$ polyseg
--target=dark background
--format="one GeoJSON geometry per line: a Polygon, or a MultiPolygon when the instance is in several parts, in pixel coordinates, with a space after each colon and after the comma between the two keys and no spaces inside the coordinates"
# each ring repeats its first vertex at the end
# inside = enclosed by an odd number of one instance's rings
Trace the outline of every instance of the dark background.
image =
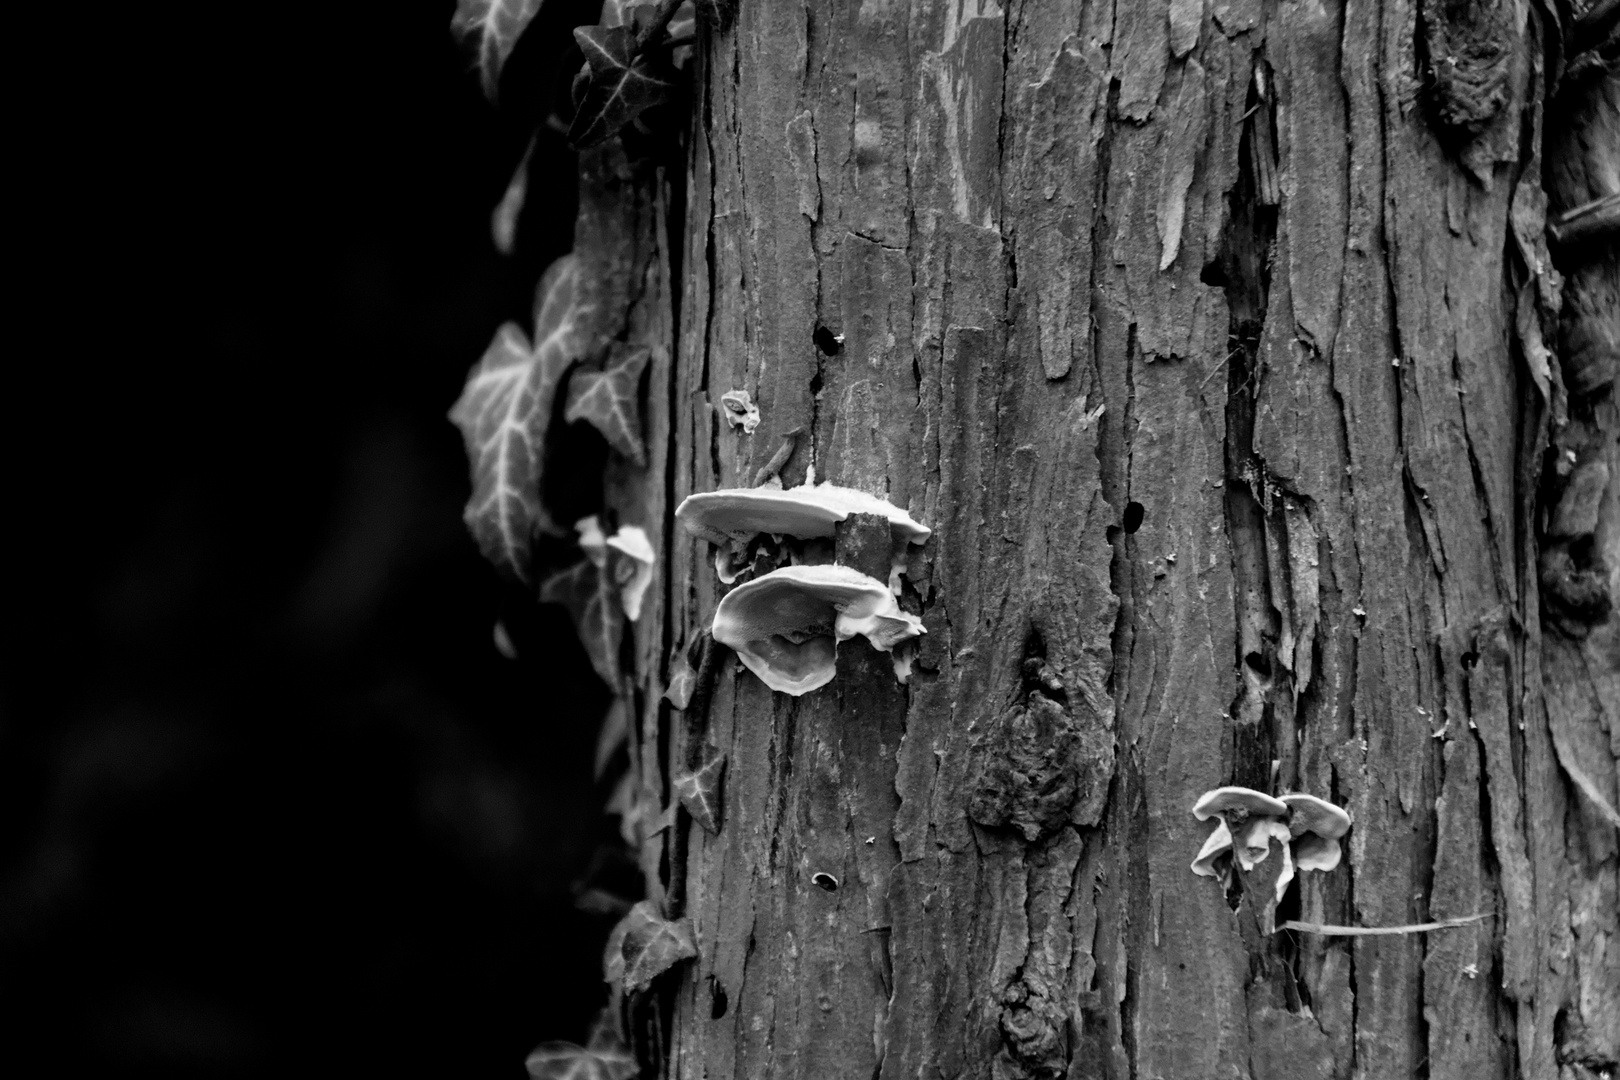
{"type": "Polygon", "coordinates": [[[535,609],[482,562],[459,521],[469,485],[460,437],[444,416],[499,321],[526,313],[534,279],[572,234],[573,162],[558,134],[543,134],[516,258],[493,252],[488,219],[529,134],[578,60],[566,57],[569,24],[594,20],[594,4],[552,0],[516,57],[499,112],[488,104],[448,28],[453,2],[157,6],[78,12],[75,27],[38,26],[17,44],[41,62],[24,103],[18,171],[32,187],[13,209],[37,240],[17,261],[28,280],[13,316],[38,335],[7,362],[8,530],[30,553],[12,557],[0,723],[0,985],[7,1075],[521,1077],[524,1054],[544,1038],[580,1039],[600,999],[599,950],[613,916],[579,911],[574,887],[617,833],[591,762],[603,697],[561,611],[535,609]],[[505,612],[522,655],[507,661],[492,646],[492,625],[505,612]]]}

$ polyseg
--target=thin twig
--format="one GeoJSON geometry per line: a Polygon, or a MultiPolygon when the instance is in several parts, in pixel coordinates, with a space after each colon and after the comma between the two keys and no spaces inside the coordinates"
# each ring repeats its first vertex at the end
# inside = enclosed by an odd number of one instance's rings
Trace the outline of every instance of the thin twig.
{"type": "Polygon", "coordinates": [[[1240,354],[1242,350],[1241,348],[1229,352],[1223,360],[1216,365],[1206,376],[1200,385],[1200,391],[1204,388],[1213,377],[1217,373],[1225,367],[1235,356],[1240,354]]]}
{"type": "Polygon", "coordinates": [[[1385,927],[1363,927],[1310,923],[1293,920],[1284,921],[1279,928],[1327,936],[1366,936],[1399,935],[1453,928],[1479,922],[1489,917],[1489,912],[1428,923],[1385,927]]]}
{"type": "Polygon", "coordinates": [[[683,0],[661,0],[651,20],[638,35],[636,43],[636,52],[638,56],[646,53],[651,46],[661,38],[683,0]]]}
{"type": "Polygon", "coordinates": [[[1620,829],[1620,816],[1608,803],[1595,783],[1583,770],[1567,761],[1560,754],[1560,762],[1566,773],[1574,782],[1576,787],[1592,804],[1595,810],[1613,827],[1620,829]]]}
{"type": "Polygon", "coordinates": [[[1594,240],[1620,231],[1620,194],[1611,194],[1596,199],[1558,215],[1547,226],[1547,230],[1555,243],[1566,244],[1594,240]]]}
{"type": "Polygon", "coordinates": [[[783,434],[781,444],[768,462],[755,475],[752,486],[758,487],[763,485],[773,478],[778,477],[795,450],[798,437],[804,432],[801,425],[783,434]]]}

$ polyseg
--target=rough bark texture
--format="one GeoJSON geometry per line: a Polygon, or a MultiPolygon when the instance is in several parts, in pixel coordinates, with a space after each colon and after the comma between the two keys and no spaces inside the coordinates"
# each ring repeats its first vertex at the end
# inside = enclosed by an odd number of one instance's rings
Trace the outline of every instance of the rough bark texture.
{"type": "MultiPolygon", "coordinates": [[[[668,1024],[667,1075],[683,1077],[1457,1077],[1585,1078],[1620,1068],[1620,939],[1615,812],[1620,741],[1620,481],[1614,383],[1617,285],[1611,201],[1620,190],[1617,97],[1611,15],[1508,3],[1225,0],[1103,3],[968,0],[750,0],[701,49],[685,210],[672,261],[653,229],[648,282],[673,261],[678,318],[642,325],[663,343],[648,380],[651,468],[609,499],[665,531],[663,592],[641,623],[642,771],[650,797],[667,799],[659,771],[725,753],[724,827],[712,836],[684,817],[647,839],[648,886],[694,920],[702,955],[680,978],[668,1024]],[[720,591],[705,545],[668,531],[670,508],[689,492],[746,485],[799,427],[782,480],[824,479],[884,495],[936,531],[908,571],[903,603],[928,626],[909,686],[859,640],[842,646],[837,680],[802,699],[774,694],[729,660],[686,716],[656,702],[665,654],[706,627],[720,591]],[[1355,817],[1340,869],[1305,875],[1277,917],[1379,928],[1484,913],[1482,922],[1423,934],[1351,937],[1264,932],[1257,880],[1235,901],[1187,867],[1209,831],[1189,811],[1203,790],[1231,783],[1323,796],[1355,817]],[[1595,204],[1610,224],[1549,250],[1543,227],[1595,204]],[[715,412],[729,390],[748,389],[763,418],[751,437],[715,412]]],[[[839,559],[862,568],[875,544],[855,526],[838,537],[839,559]]]]}

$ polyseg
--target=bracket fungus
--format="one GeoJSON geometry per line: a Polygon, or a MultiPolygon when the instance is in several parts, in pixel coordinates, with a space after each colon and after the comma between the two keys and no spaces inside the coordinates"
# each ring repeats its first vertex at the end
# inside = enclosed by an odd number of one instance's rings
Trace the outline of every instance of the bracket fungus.
{"type": "Polygon", "coordinates": [[[865,636],[876,650],[887,652],[925,632],[920,618],[902,612],[886,584],[843,565],[786,566],[732,589],[717,605],[712,626],[713,640],[733,648],[741,662],[771,688],[797,697],[830,682],[836,673],[836,645],[857,635],[865,636]]]}
{"type": "Polygon", "coordinates": [[[760,487],[697,493],[687,497],[676,510],[676,521],[691,533],[715,545],[715,570],[724,584],[733,584],[750,566],[749,544],[758,536],[791,537],[798,541],[834,538],[838,524],[854,514],[873,514],[889,521],[893,545],[888,586],[898,595],[900,578],[905,569],[908,544],[924,544],[932,531],[890,502],[861,490],[808,482],[793,488],[760,487]]]}
{"type": "Polygon", "coordinates": [[[1215,877],[1230,885],[1232,857],[1247,872],[1267,858],[1272,840],[1281,842],[1284,862],[1275,890],[1279,902],[1296,869],[1328,871],[1336,867],[1340,859],[1339,839],[1350,829],[1350,818],[1344,810],[1314,796],[1294,792],[1276,799],[1248,788],[1224,787],[1204,793],[1192,810],[1199,821],[1218,816],[1218,823],[1190,867],[1199,876],[1215,877]]]}
{"type": "Polygon", "coordinates": [[[1329,871],[1337,867],[1341,857],[1339,841],[1350,828],[1351,820],[1347,812],[1341,808],[1311,795],[1300,793],[1291,793],[1281,797],[1281,801],[1289,807],[1289,830],[1294,849],[1294,861],[1299,869],[1329,871]]]}
{"type": "Polygon", "coordinates": [[[1194,816],[1200,821],[1219,815],[1225,824],[1235,832],[1253,817],[1278,818],[1285,817],[1289,809],[1282,801],[1255,790],[1242,787],[1221,787],[1207,792],[1198,799],[1193,808],[1194,816]]]}
{"type": "Polygon", "coordinates": [[[1216,827],[1209,837],[1191,865],[1192,871],[1199,876],[1224,878],[1225,861],[1221,857],[1230,855],[1232,848],[1232,835],[1224,820],[1217,819],[1216,827]]]}
{"type": "Polygon", "coordinates": [[[760,413],[747,390],[731,390],[721,395],[721,411],[728,423],[733,429],[741,427],[745,435],[752,435],[760,422],[760,413]]]}
{"type": "MultiPolygon", "coordinates": [[[[1194,804],[1193,813],[1199,821],[1218,816],[1219,824],[1192,865],[1193,871],[1204,876],[1219,877],[1225,886],[1231,883],[1230,856],[1234,856],[1245,872],[1252,870],[1269,855],[1271,841],[1278,838],[1287,849],[1288,831],[1278,820],[1287,813],[1287,806],[1278,800],[1253,789],[1238,787],[1222,787],[1207,792],[1194,804]]],[[[1291,878],[1291,866],[1285,866],[1284,873],[1291,878]]]]}
{"type": "Polygon", "coordinates": [[[853,514],[876,514],[889,520],[893,538],[921,545],[932,532],[888,501],[862,491],[825,484],[806,484],[791,488],[768,488],[728,489],[689,495],[676,510],[676,520],[687,530],[718,545],[746,541],[758,534],[774,534],[801,538],[834,537],[836,525],[853,514]]]}

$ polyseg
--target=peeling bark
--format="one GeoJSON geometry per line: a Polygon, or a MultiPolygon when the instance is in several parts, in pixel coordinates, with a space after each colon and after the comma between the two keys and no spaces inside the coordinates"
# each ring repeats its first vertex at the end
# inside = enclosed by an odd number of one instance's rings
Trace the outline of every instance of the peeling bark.
{"type": "MultiPolygon", "coordinates": [[[[646,782],[724,753],[724,827],[713,836],[685,817],[646,843],[648,883],[693,919],[701,952],[673,993],[665,1074],[684,1077],[1517,1077],[1578,1080],[1620,1062],[1620,940],[1615,811],[1620,750],[1620,465],[1614,397],[1617,244],[1605,209],[1619,184],[1616,75],[1603,12],[1438,0],[1161,3],[748,2],[703,47],[679,252],[667,357],[648,376],[653,465],[641,492],[668,571],[637,643],[649,674],[641,742],[646,782]],[[881,494],[936,530],[905,575],[902,604],[927,624],[908,686],[860,640],[841,645],[837,680],[802,699],[775,695],[727,659],[700,707],[683,715],[658,704],[658,664],[707,625],[720,591],[704,546],[669,532],[669,507],[690,492],[749,485],[763,469],[794,485],[809,475],[881,494]],[[1187,868],[1208,832],[1189,812],[1200,792],[1227,783],[1322,796],[1354,816],[1340,868],[1298,876],[1276,918],[1377,928],[1486,916],[1431,932],[1339,938],[1266,930],[1272,863],[1233,898],[1187,868]],[[714,407],[739,388],[760,406],[754,435],[726,423],[714,407]]],[[[856,518],[837,538],[839,560],[860,566],[877,544],[856,518]]]]}

